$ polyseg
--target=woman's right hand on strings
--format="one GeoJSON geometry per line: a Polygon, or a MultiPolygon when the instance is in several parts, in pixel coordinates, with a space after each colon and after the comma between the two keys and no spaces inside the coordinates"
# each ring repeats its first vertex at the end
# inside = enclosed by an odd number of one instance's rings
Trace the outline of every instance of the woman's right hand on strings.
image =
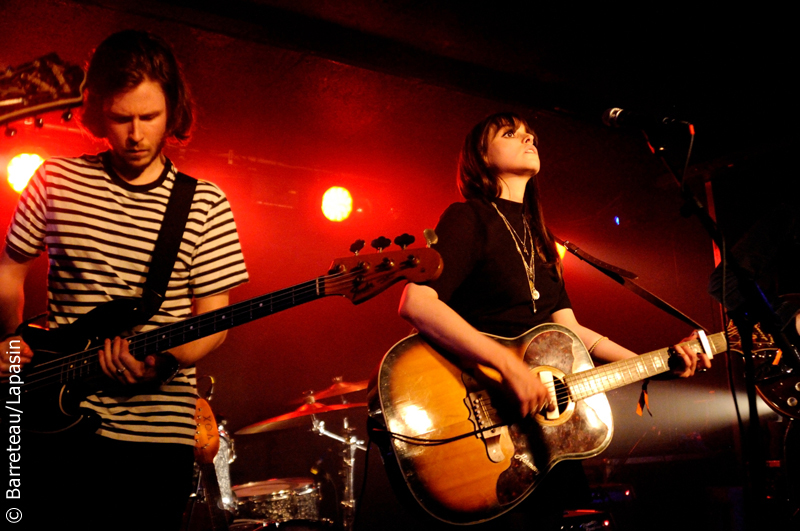
{"type": "Polygon", "coordinates": [[[548,391],[537,375],[532,373],[528,365],[518,358],[514,357],[509,359],[509,363],[503,374],[503,382],[506,388],[518,402],[520,412],[523,418],[529,415],[534,415],[544,410],[551,410],[555,407],[551,404],[548,391]]]}
{"type": "Polygon", "coordinates": [[[539,378],[532,374],[528,365],[505,347],[476,330],[446,304],[438,299],[437,292],[429,287],[409,283],[404,290],[399,310],[399,314],[430,340],[446,350],[464,359],[494,368],[501,374],[504,386],[513,401],[517,402],[520,413],[524,416],[537,413],[547,407],[552,407],[549,402],[549,394],[539,378]]]}

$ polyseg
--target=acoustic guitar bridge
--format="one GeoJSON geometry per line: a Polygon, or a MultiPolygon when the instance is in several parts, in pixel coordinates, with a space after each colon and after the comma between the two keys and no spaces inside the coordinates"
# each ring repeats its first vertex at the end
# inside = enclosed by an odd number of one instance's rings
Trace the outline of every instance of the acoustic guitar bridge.
{"type": "Polygon", "coordinates": [[[488,458],[493,462],[497,463],[502,462],[505,458],[500,442],[500,438],[503,432],[503,427],[497,417],[497,412],[492,404],[491,397],[486,390],[470,392],[464,401],[470,413],[470,419],[476,427],[476,432],[475,436],[483,441],[485,445],[488,458]]]}

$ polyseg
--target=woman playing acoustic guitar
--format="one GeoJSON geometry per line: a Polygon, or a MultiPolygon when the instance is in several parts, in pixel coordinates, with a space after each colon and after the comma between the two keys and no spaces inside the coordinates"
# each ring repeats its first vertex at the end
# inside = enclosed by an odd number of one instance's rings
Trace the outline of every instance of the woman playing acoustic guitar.
{"type": "MultiPolygon", "coordinates": [[[[501,377],[502,385],[523,418],[553,408],[546,387],[522,359],[484,333],[510,338],[518,336],[537,325],[550,322],[563,325],[575,332],[593,356],[602,362],[611,362],[637,356],[634,352],[579,324],[570,305],[553,236],[544,222],[536,178],[540,165],[537,137],[524,119],[510,112],[490,116],[475,126],[465,139],[458,166],[458,186],[466,202],[453,204],[444,211],[436,228],[438,243],[435,247],[443,258],[444,268],[441,277],[424,285],[409,283],[402,296],[399,313],[429,341],[468,363],[477,363],[495,369],[501,377]]],[[[571,503],[576,491],[585,492],[586,481],[577,461],[566,461],[557,465],[540,486],[516,509],[487,523],[505,529],[523,527],[539,530],[549,529],[558,523],[563,509],[571,503]]],[[[684,363],[672,373],[682,377],[692,376],[698,368],[710,368],[710,360],[704,355],[677,345],[673,348],[684,363]]]]}

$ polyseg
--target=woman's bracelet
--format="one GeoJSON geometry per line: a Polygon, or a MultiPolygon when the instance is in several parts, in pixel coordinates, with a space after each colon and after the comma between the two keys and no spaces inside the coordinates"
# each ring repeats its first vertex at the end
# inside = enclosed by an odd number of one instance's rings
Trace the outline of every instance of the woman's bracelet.
{"type": "Polygon", "coordinates": [[[606,336],[602,336],[595,341],[588,350],[588,353],[591,355],[594,351],[598,344],[604,340],[608,339],[608,337],[606,336]]]}

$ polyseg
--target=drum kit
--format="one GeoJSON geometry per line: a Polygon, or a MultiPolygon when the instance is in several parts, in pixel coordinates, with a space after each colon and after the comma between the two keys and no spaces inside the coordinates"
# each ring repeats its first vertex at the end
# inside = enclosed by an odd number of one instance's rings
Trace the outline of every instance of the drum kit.
{"type": "MultiPolygon", "coordinates": [[[[219,488],[219,502],[211,504],[200,480],[192,505],[202,502],[208,505],[211,511],[224,511],[228,531],[253,531],[261,529],[284,529],[301,530],[336,529],[351,531],[355,514],[356,502],[354,496],[354,468],[357,450],[367,450],[364,441],[358,439],[347,417],[343,418],[342,434],[331,432],[318,417],[331,412],[366,407],[366,403],[348,403],[344,395],[367,389],[367,381],[348,382],[337,376],[332,385],[320,392],[307,391],[302,398],[292,401],[292,405],[302,402],[299,407],[288,413],[252,424],[235,432],[236,437],[306,426],[312,432],[339,442],[341,459],[339,474],[342,478],[339,510],[340,525],[320,514],[321,485],[312,479],[300,477],[272,479],[236,485],[231,484],[230,466],[236,458],[233,442],[223,423],[219,423],[219,450],[213,461],[219,488]],[[316,401],[340,396],[341,403],[329,404],[316,401]]],[[[206,394],[210,397],[213,391],[213,384],[206,394]]]]}

